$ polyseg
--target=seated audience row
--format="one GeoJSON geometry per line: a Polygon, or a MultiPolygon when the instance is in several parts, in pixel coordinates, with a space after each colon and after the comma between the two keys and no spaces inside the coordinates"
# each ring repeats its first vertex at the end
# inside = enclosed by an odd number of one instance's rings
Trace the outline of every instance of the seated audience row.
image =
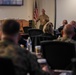
{"type": "MultiPolygon", "coordinates": [[[[48,68],[47,69],[45,65],[43,69],[42,69],[38,63],[37,60],[36,56],[32,54],[24,48],[21,48],[18,44],[19,38],[18,40],[19,36],[19,33],[20,27],[19,23],[12,19],[8,20],[7,20],[2,24],[1,29],[1,34],[0,49],[0,57],[4,57],[11,58],[13,62],[16,73],[16,75],[27,75],[25,74],[30,73],[32,75],[49,75],[50,72],[48,68]]],[[[62,32],[62,37],[60,37],[56,40],[58,41],[61,41],[75,43],[74,39],[73,41],[72,38],[74,36],[75,32],[74,30],[76,28],[71,24],[67,24],[63,27],[62,32]]],[[[44,26],[43,31],[45,33],[39,36],[49,36],[50,38],[53,37],[53,39],[56,39],[54,34],[53,25],[53,24],[49,22],[44,26]]]]}

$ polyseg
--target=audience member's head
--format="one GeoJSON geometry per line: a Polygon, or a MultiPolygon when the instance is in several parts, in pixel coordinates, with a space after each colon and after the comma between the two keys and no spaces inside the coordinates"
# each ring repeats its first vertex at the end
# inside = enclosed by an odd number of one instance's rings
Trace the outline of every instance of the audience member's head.
{"type": "Polygon", "coordinates": [[[74,35],[74,27],[70,24],[66,24],[63,29],[62,34],[63,37],[67,37],[72,38],[74,35]]]}
{"type": "Polygon", "coordinates": [[[20,28],[20,24],[16,21],[12,19],[10,19],[6,20],[2,25],[1,28],[2,34],[2,38],[1,36],[2,40],[4,38],[9,38],[13,40],[17,40],[20,28]]]}
{"type": "Polygon", "coordinates": [[[76,21],[73,20],[69,23],[72,25],[76,28],[76,21]]]}
{"type": "Polygon", "coordinates": [[[53,35],[54,33],[53,28],[53,24],[50,22],[48,22],[45,26],[44,24],[43,31],[45,33],[49,33],[53,35]]]}
{"type": "Polygon", "coordinates": [[[68,21],[67,20],[63,20],[62,24],[64,25],[68,24],[68,21]]]}

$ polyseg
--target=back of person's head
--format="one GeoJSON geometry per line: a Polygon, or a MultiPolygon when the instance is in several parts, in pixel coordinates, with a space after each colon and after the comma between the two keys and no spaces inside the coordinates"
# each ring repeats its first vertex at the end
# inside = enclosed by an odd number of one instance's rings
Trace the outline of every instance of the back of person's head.
{"type": "Polygon", "coordinates": [[[64,25],[69,23],[68,22],[67,20],[63,20],[62,24],[64,25]]]}
{"type": "Polygon", "coordinates": [[[74,35],[74,27],[70,24],[66,24],[64,27],[62,33],[63,31],[63,35],[66,34],[67,36],[74,35]]]}
{"type": "Polygon", "coordinates": [[[43,31],[44,33],[48,33],[53,34],[54,33],[53,30],[53,24],[50,22],[48,22],[45,26],[44,24],[43,31]]]}
{"type": "Polygon", "coordinates": [[[17,35],[15,34],[19,33],[20,27],[20,25],[16,20],[12,19],[7,19],[9,20],[5,20],[5,21],[2,25],[2,29],[1,29],[3,34],[11,36],[9,35],[17,35]]]}
{"type": "Polygon", "coordinates": [[[73,19],[70,23],[72,25],[74,25],[76,23],[73,19]]]}
{"type": "Polygon", "coordinates": [[[76,28],[76,21],[73,20],[69,23],[72,25],[76,28]]]}

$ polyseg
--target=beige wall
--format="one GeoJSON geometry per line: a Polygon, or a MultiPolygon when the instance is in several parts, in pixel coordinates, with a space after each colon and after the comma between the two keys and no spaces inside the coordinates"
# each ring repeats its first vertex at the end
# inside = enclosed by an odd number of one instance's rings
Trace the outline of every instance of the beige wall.
{"type": "Polygon", "coordinates": [[[76,0],[56,0],[57,2],[57,12],[56,16],[57,14],[56,23],[56,28],[57,28],[62,25],[62,21],[65,19],[67,19],[70,24],[71,19],[72,20],[75,20],[76,22],[76,8],[75,10],[76,6],[76,0]]]}
{"type": "MultiPolygon", "coordinates": [[[[24,0],[24,5],[22,6],[0,6],[0,19],[12,18],[19,19],[31,20],[33,17],[33,1],[35,0],[24,0]]],[[[40,14],[41,14],[41,10],[43,7],[46,11],[46,13],[49,17],[50,19],[50,21],[54,23],[54,0],[38,0],[39,4],[38,2],[39,7],[38,5],[40,14]]]]}
{"type": "Polygon", "coordinates": [[[12,18],[19,19],[17,18],[22,19],[26,19],[27,20],[32,19],[32,15],[33,9],[32,11],[33,5],[33,1],[31,0],[24,0],[24,5],[22,6],[0,6],[0,19],[12,18]]]}

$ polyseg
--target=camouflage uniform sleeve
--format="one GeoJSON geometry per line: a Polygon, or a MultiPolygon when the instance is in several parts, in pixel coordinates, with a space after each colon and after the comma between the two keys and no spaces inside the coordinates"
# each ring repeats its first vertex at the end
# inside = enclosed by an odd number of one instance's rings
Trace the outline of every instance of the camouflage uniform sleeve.
{"type": "Polygon", "coordinates": [[[36,56],[30,53],[29,52],[28,56],[30,67],[30,74],[33,75],[51,75],[48,73],[43,71],[37,61],[37,60],[36,56]]]}
{"type": "Polygon", "coordinates": [[[46,14],[46,20],[45,18],[46,22],[49,22],[49,18],[46,14]]]}
{"type": "Polygon", "coordinates": [[[40,15],[36,21],[37,23],[40,19],[40,15]]]}

